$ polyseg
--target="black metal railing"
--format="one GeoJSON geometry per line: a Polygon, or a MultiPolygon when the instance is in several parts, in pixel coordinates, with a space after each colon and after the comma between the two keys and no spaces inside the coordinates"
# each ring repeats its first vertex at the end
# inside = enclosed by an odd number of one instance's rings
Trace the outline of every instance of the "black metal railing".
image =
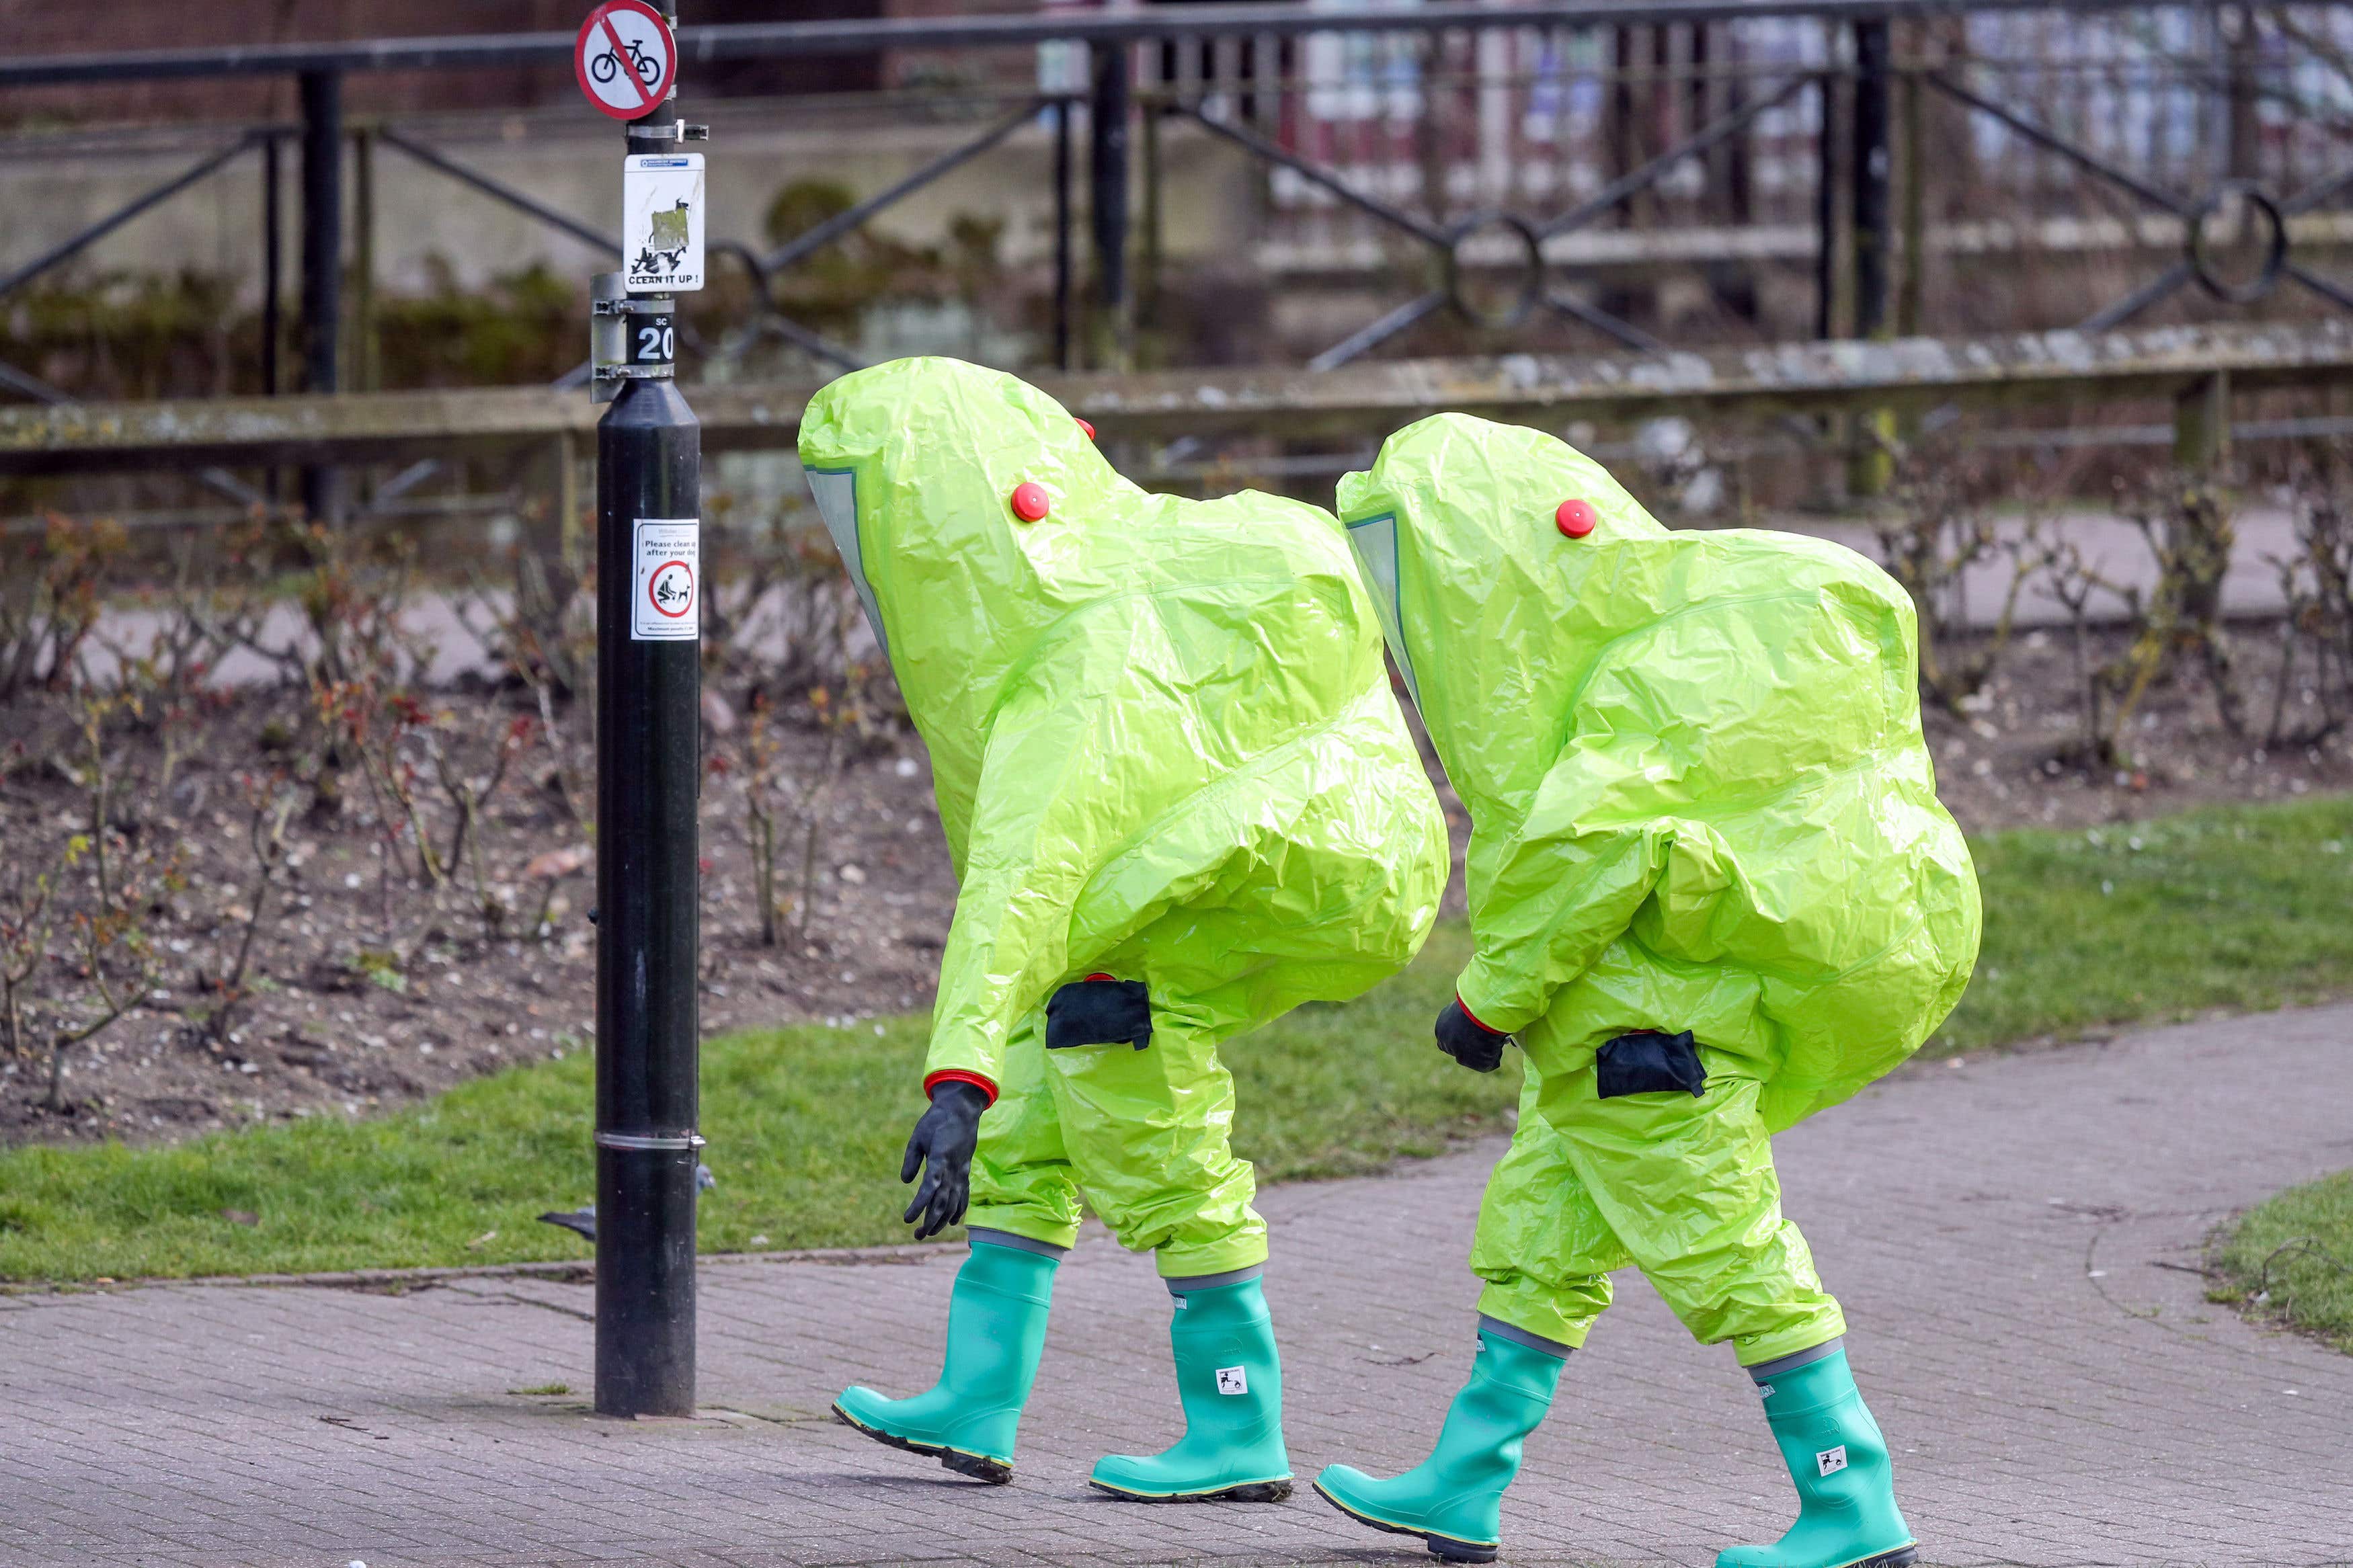
{"type": "MultiPolygon", "coordinates": [[[[1170,150],[1183,136],[1248,160],[1260,195],[1242,248],[1272,277],[1353,270],[1356,294],[1396,292],[1334,342],[1300,345],[1299,359],[1329,369],[1368,353],[1557,333],[1651,353],[1671,342],[1946,331],[2138,321],[2177,296],[2216,310],[2264,306],[2287,284],[2316,307],[2353,310],[2325,251],[2353,235],[2315,226],[2353,186],[2353,4],[2128,5],[2121,0],[1655,0],[1653,4],[1433,4],[1356,12],[1295,5],[1193,5],[995,16],[687,27],[684,62],[863,53],[970,57],[960,92],[994,107],[968,131],[947,130],[912,171],[781,244],[714,237],[713,258],[744,274],[745,313],[704,341],[705,359],[740,369],[773,344],[838,368],[860,354],[786,309],[794,269],[1003,146],[1043,142],[1051,173],[1050,362],[1121,365],[1177,268],[1163,213],[1170,150]],[[1988,322],[1934,307],[1933,268],[2008,247],[2011,254],[2119,252],[2142,276],[2084,280],[2077,316],[1988,322]],[[1709,303],[1695,329],[1656,303],[1671,274],[1709,303]]],[[[345,123],[343,83],[361,72],[469,70],[562,61],[570,35],[541,34],[0,60],[0,92],[87,83],[281,76],[299,83],[301,122],[237,132],[184,170],[0,275],[0,296],[50,275],[143,213],[256,156],[263,181],[262,382],[279,387],[280,162],[290,144],[301,156],[300,384],[330,390],[343,382],[348,142],[382,150],[599,251],[614,248],[603,230],[455,153],[421,123],[345,123]]],[[[31,371],[0,364],[0,390],[53,402],[71,395],[31,371]]],[[[878,110],[904,117],[903,92],[878,110]]]]}

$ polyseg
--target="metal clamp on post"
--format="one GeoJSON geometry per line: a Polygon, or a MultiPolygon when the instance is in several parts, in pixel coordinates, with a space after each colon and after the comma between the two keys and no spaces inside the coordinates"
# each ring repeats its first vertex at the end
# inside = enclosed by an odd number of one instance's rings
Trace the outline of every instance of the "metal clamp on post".
{"type": "Polygon", "coordinates": [[[707,1146],[707,1142],[698,1131],[674,1135],[640,1135],[599,1131],[593,1135],[596,1147],[635,1151],[681,1151],[698,1150],[707,1146]]]}
{"type": "Polygon", "coordinates": [[[591,311],[592,403],[612,402],[622,382],[633,379],[671,379],[676,374],[676,300],[670,296],[628,295],[621,273],[602,273],[591,278],[591,311]]]}

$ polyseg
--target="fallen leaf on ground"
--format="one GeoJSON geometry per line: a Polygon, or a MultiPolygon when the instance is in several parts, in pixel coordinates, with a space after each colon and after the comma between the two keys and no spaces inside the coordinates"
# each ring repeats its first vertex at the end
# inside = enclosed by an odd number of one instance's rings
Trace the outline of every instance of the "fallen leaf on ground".
{"type": "Polygon", "coordinates": [[[586,866],[592,853],[586,845],[575,845],[544,852],[530,860],[524,868],[524,876],[536,879],[554,879],[571,876],[586,866]]]}

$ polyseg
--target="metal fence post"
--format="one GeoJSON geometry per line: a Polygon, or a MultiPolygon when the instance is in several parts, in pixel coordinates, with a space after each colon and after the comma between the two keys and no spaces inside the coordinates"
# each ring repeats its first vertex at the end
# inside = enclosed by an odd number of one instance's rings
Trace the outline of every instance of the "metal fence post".
{"type": "Polygon", "coordinates": [[[1144,183],[1141,273],[1138,310],[1147,325],[1156,326],[1162,291],[1164,245],[1164,175],[1161,138],[1164,111],[1157,101],[1148,104],[1142,120],[1144,144],[1142,155],[1144,183]]]}
{"type": "Polygon", "coordinates": [[[1854,337],[1866,339],[1883,336],[1887,324],[1890,238],[1891,29],[1887,19],[1859,20],[1854,26],[1856,75],[1852,115],[1853,138],[1852,205],[1854,255],[1854,337]]]}
{"type": "Polygon", "coordinates": [[[261,391],[265,396],[276,396],[280,390],[280,363],[282,331],[280,314],[282,240],[280,142],[273,132],[263,142],[261,187],[261,247],[262,250],[259,363],[261,391]]]}
{"type": "Polygon", "coordinates": [[[376,210],[373,129],[363,127],[352,138],[353,203],[353,237],[351,274],[353,296],[351,311],[354,354],[349,380],[357,390],[376,391],[380,384],[380,342],[375,316],[376,302],[375,286],[376,238],[376,210]]]}
{"type": "MultiPolygon", "coordinates": [[[[280,392],[283,329],[281,316],[283,235],[281,153],[280,137],[273,131],[262,142],[261,236],[262,263],[259,332],[259,374],[262,395],[275,397],[280,392]]],[[[264,471],[264,491],[274,510],[281,497],[282,470],[273,466],[264,471]]]]}
{"type": "Polygon", "coordinates": [[[1131,109],[1131,45],[1112,41],[1092,46],[1090,131],[1091,224],[1095,268],[1096,353],[1091,356],[1098,368],[1129,369],[1131,330],[1128,313],[1129,145],[1131,109]]]}
{"type": "Polygon", "coordinates": [[[1904,270],[1896,296],[1894,331],[1898,337],[1917,336],[1922,330],[1927,257],[1926,236],[1926,133],[1923,83],[1917,68],[1904,73],[1902,93],[1902,175],[1900,193],[1904,270]]]}
{"type": "Polygon", "coordinates": [[[2261,40],[2254,6],[2240,5],[2217,9],[2216,24],[2221,32],[2226,57],[2224,67],[2227,122],[2223,153],[2224,173],[2231,178],[2250,179],[2259,178],[2261,161],[2258,74],[2261,40]]]}
{"type": "Polygon", "coordinates": [[[1837,204],[1840,162],[1838,68],[1834,57],[1816,81],[1818,114],[1815,207],[1817,250],[1815,260],[1816,337],[1832,339],[1837,333],[1840,247],[1840,230],[1837,204]]]}
{"type": "MultiPolygon", "coordinates": [[[[1610,61],[1605,124],[1607,142],[1606,167],[1608,177],[1614,180],[1628,174],[1642,161],[1643,146],[1638,128],[1634,78],[1637,34],[1633,28],[1620,26],[1610,29],[1610,61]]],[[[1619,226],[1636,227],[1636,211],[1630,203],[1620,205],[1614,217],[1619,226]]]]}
{"type": "Polygon", "coordinates": [[[2228,460],[2232,431],[2232,397],[2228,372],[2217,371],[2196,379],[2177,395],[2175,405],[2173,458],[2178,468],[2203,477],[2211,474],[2228,460]]]}
{"type": "MultiPolygon", "coordinates": [[[[302,123],[301,169],[302,197],[301,284],[305,390],[313,393],[333,393],[338,387],[343,223],[343,137],[341,75],[333,71],[305,71],[298,79],[302,123]]],[[[302,505],[312,520],[332,520],[340,508],[338,476],[333,469],[311,467],[302,473],[302,505]]]]}
{"type": "MultiPolygon", "coordinates": [[[[1852,107],[1852,210],[1853,258],[1853,337],[1884,341],[1891,335],[1888,313],[1890,234],[1891,23],[1884,16],[1854,23],[1855,79],[1852,107]]],[[[1890,410],[1869,409],[1857,414],[1848,471],[1848,494],[1858,500],[1883,494],[1893,473],[1894,419],[1890,410]]]]}
{"type": "MultiPolygon", "coordinates": [[[[1723,150],[1723,201],[1725,218],[1734,227],[1746,226],[1755,222],[1755,132],[1753,126],[1742,130],[1723,150]]],[[[1759,268],[1750,261],[1725,270],[1721,292],[1725,302],[1740,319],[1753,325],[1760,321],[1759,268]]],[[[1731,68],[1725,79],[1722,113],[1736,114],[1746,109],[1748,100],[1747,59],[1741,34],[1736,27],[1724,27],[1724,41],[1731,68]]]]}
{"type": "Polygon", "coordinates": [[[1054,363],[1059,370],[1073,370],[1071,203],[1071,99],[1057,98],[1051,107],[1053,147],[1054,308],[1054,363]]]}
{"type": "MultiPolygon", "coordinates": [[[[595,1410],[606,1415],[691,1415],[696,1399],[696,1211],[699,1135],[699,640],[647,640],[634,636],[638,522],[700,519],[700,425],[671,378],[626,379],[597,428],[597,649],[596,1161],[596,1210],[595,1410]]],[[[681,130],[674,97],[628,126],[629,153],[676,152],[681,130]]],[[[676,0],[658,0],[658,8],[674,23],[676,0]]],[[[650,317],[623,317],[631,331],[650,317]]]]}

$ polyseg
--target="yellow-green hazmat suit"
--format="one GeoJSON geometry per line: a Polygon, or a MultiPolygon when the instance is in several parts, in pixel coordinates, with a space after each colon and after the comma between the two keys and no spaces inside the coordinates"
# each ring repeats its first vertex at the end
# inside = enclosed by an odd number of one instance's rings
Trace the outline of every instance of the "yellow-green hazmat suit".
{"type": "Polygon", "coordinates": [[[1486,1315],[1574,1346],[1609,1300],[1609,1271],[1637,1263],[1699,1340],[1734,1342],[1747,1365],[1826,1342],[1844,1326],[1795,1227],[1781,1215],[1768,1134],[1852,1095],[1915,1051],[1959,999],[1978,947],[1979,896],[1964,839],[1937,799],[1918,714],[1914,606],[1884,572],[1844,547],[1765,531],[1667,531],[1594,461],[1539,431],[1447,414],[1390,437],[1371,471],[1344,478],[1339,505],[1395,656],[1473,826],[1466,874],[1476,953],[1458,981],[1461,1006],[1479,1025],[1519,1037],[1529,1067],[1514,1143],[1491,1179],[1472,1254],[1486,1315]],[[1687,1032],[1705,1073],[1705,1093],[1601,1083],[1596,1054],[1623,1035],[1687,1032]]]}
{"type": "Polygon", "coordinates": [[[946,1076],[976,1083],[995,1098],[981,1123],[967,1224],[1065,1247],[1076,1238],[1083,1197],[1127,1247],[1156,1249],[1160,1273],[1174,1279],[1250,1268],[1267,1255],[1250,1167],[1228,1146],[1235,1097],[1219,1044],[1303,1002],[1352,997],[1409,962],[1431,926],[1447,871],[1442,820],[1387,681],[1375,614],[1335,518],[1313,506],[1249,492],[1202,503],[1147,493],[1118,475],[1067,410],[1014,377],[949,360],[914,358],[843,376],[811,401],[799,439],[811,484],[926,744],[960,892],[942,962],[925,1088],[946,1076]],[[1102,976],[1146,987],[1150,1042],[1046,1049],[1045,1006],[1062,987],[1102,976]]]}

